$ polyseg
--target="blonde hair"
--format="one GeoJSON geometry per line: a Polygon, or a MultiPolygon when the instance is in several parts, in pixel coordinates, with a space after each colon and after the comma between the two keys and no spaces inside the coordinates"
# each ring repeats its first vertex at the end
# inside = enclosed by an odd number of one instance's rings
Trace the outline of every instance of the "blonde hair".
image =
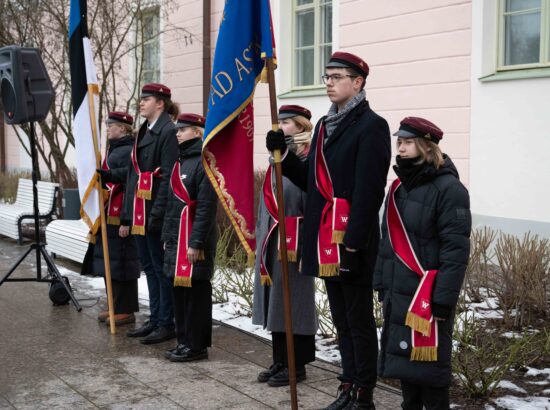
{"type": "Polygon", "coordinates": [[[199,133],[201,138],[203,138],[204,134],[204,128],[199,127],[195,126],[191,126],[191,128],[192,130],[197,132],[199,133]]]}
{"type": "Polygon", "coordinates": [[[303,132],[311,132],[313,128],[313,126],[311,122],[306,117],[299,115],[289,118],[294,121],[294,122],[298,127],[303,128],[303,132]]]}
{"type": "Polygon", "coordinates": [[[445,161],[443,157],[443,154],[438,144],[426,139],[418,137],[420,138],[414,138],[415,144],[420,154],[420,159],[419,164],[426,162],[434,165],[437,170],[443,165],[445,161]]]}

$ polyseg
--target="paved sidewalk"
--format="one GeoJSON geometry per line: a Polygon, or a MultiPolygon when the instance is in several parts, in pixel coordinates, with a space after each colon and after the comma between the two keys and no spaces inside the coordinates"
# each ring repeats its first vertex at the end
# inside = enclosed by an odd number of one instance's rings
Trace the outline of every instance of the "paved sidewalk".
{"type": "MultiPolygon", "coordinates": [[[[270,363],[271,348],[267,343],[239,330],[216,324],[213,333],[213,344],[207,361],[187,363],[171,363],[162,357],[162,352],[172,347],[173,341],[151,346],[143,346],[136,340],[125,337],[126,327],[117,328],[117,335],[111,335],[107,327],[96,320],[99,304],[94,300],[82,300],[83,311],[79,313],[70,305],[55,308],[48,299],[48,284],[31,282],[27,283],[6,283],[0,287],[0,409],[156,409],[247,409],[290,408],[289,388],[271,388],[256,381],[257,374],[270,363]]],[[[307,367],[308,380],[298,385],[299,408],[307,409],[321,408],[332,401],[335,396],[337,367],[317,361],[307,367]]],[[[0,243],[0,276],[4,275],[12,264],[28,247],[18,247],[14,241],[1,238],[0,243]]],[[[397,391],[381,385],[375,392],[376,409],[400,409],[400,397],[397,391]]],[[[32,277],[34,273],[34,253],[21,266],[12,277],[32,277]]],[[[71,280],[77,298],[84,298],[84,282],[71,280]]],[[[57,264],[78,271],[78,266],[58,259],[57,264]]],[[[145,320],[146,307],[139,314],[138,322],[145,320]]]]}

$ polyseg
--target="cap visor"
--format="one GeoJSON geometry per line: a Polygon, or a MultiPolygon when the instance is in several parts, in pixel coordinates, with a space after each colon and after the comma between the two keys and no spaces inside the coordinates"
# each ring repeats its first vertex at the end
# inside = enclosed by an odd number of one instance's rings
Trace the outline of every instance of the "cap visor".
{"type": "Polygon", "coordinates": [[[418,136],[414,134],[405,130],[400,129],[392,135],[404,138],[413,138],[418,136]]]}
{"type": "Polygon", "coordinates": [[[349,66],[343,63],[335,61],[333,61],[328,63],[327,62],[326,68],[349,68],[349,66]]]}
{"type": "Polygon", "coordinates": [[[290,118],[292,118],[298,115],[294,113],[283,113],[278,115],[278,119],[280,120],[290,118]]]}

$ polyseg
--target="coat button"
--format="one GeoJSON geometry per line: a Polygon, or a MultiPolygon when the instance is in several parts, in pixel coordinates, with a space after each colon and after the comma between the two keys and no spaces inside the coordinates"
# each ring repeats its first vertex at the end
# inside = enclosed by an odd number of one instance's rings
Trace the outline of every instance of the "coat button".
{"type": "Polygon", "coordinates": [[[401,341],[399,345],[401,349],[406,350],[408,347],[408,343],[405,341],[401,341]]]}

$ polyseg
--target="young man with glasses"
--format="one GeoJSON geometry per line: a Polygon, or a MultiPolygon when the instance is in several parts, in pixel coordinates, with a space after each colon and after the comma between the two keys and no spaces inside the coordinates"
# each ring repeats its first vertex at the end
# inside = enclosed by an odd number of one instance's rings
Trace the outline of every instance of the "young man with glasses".
{"type": "Polygon", "coordinates": [[[364,88],[369,69],[367,63],[357,56],[343,52],[335,52],[328,63],[323,78],[326,85],[327,95],[332,104],[327,115],[318,122],[307,161],[302,161],[286,147],[285,140],[281,132],[270,131],[265,139],[268,150],[280,149],[283,154],[283,174],[307,193],[303,237],[312,239],[303,242],[302,259],[302,274],[324,278],[333,321],[337,331],[342,362],[342,374],[338,377],[341,382],[337,399],[326,409],[375,409],[372,396],[376,381],[376,368],[378,345],[373,309],[372,277],[380,238],[379,221],[379,210],[382,204],[391,155],[390,134],[387,122],[373,111],[366,100],[364,88]]]}

